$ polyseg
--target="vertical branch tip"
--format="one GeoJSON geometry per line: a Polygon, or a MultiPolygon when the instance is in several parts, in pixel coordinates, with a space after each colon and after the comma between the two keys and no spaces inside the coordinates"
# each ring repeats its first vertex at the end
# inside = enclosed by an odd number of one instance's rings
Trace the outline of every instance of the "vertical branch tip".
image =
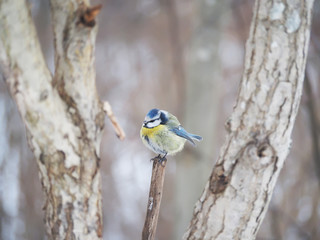
{"type": "Polygon", "coordinates": [[[146,217],[142,234],[142,240],[154,240],[156,231],[157,225],[160,209],[161,200],[162,196],[165,173],[166,160],[159,156],[152,159],[153,161],[152,175],[151,180],[148,201],[146,217]]]}

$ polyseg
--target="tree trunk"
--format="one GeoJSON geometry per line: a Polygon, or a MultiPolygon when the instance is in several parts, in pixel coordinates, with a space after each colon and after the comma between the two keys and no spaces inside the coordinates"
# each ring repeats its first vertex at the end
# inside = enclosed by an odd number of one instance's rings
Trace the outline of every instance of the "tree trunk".
{"type": "Polygon", "coordinates": [[[44,207],[46,227],[49,239],[102,239],[101,182],[99,167],[99,149],[105,114],[97,94],[95,85],[94,54],[95,39],[97,29],[94,19],[100,8],[90,8],[87,1],[74,1],[52,0],[51,5],[54,35],[55,57],[55,75],[51,75],[44,60],[36,34],[35,28],[26,1],[22,0],[1,0],[0,5],[0,68],[12,96],[15,100],[27,130],[28,143],[34,154],[37,161],[40,173],[40,177],[46,199],[44,207]]]}
{"type": "Polygon", "coordinates": [[[216,129],[221,88],[220,82],[222,77],[221,70],[221,62],[219,58],[219,48],[222,31],[222,26],[228,18],[228,14],[227,10],[230,3],[228,0],[211,2],[204,0],[199,1],[194,1],[195,15],[192,23],[197,25],[191,37],[190,42],[186,48],[186,54],[188,58],[186,65],[186,86],[187,90],[185,111],[183,125],[187,129],[202,136],[204,140],[195,148],[189,144],[185,146],[189,148],[175,156],[177,165],[175,176],[176,181],[175,194],[175,222],[174,235],[173,239],[180,239],[189,223],[192,213],[194,204],[201,193],[211,171],[212,164],[212,156],[217,152],[215,145],[217,138],[216,129]],[[210,108],[206,106],[205,116],[203,116],[203,109],[210,101],[210,108]],[[204,129],[206,131],[199,132],[204,129]],[[188,189],[186,192],[186,185],[188,189]]]}
{"type": "Polygon", "coordinates": [[[311,18],[312,0],[298,1],[283,1],[257,0],[255,6],[251,28],[246,51],[245,66],[237,102],[232,115],[226,124],[228,134],[224,145],[221,150],[219,158],[213,170],[202,195],[196,204],[192,221],[183,239],[254,239],[266,212],[278,176],[290,149],[292,130],[301,97],[309,39],[311,18]]]}

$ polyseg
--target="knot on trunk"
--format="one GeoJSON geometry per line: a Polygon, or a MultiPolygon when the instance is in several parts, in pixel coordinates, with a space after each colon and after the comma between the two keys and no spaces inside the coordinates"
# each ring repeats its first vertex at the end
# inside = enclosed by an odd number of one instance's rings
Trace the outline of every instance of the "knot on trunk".
{"type": "Polygon", "coordinates": [[[224,192],[230,180],[229,176],[227,176],[224,170],[223,165],[216,165],[214,168],[210,178],[210,189],[212,193],[217,194],[224,192]]]}
{"type": "Polygon", "coordinates": [[[102,5],[100,4],[92,7],[90,7],[83,5],[82,6],[80,9],[81,13],[80,14],[80,23],[84,25],[85,26],[90,27],[94,27],[96,23],[95,17],[96,19],[96,17],[99,13],[102,7],[102,5]]]}
{"type": "Polygon", "coordinates": [[[273,163],[276,158],[276,156],[274,148],[270,144],[267,137],[266,138],[248,143],[246,147],[244,152],[243,159],[253,170],[262,170],[266,167],[273,163]]]}

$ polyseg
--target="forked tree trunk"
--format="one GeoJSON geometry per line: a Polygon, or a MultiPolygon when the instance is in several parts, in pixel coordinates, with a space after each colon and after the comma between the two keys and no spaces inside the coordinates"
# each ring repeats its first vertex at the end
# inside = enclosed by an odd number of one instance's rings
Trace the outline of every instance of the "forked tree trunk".
{"type": "Polygon", "coordinates": [[[237,102],[232,115],[225,125],[228,130],[227,138],[221,150],[220,155],[202,195],[195,206],[193,218],[188,229],[183,238],[188,240],[223,239],[254,239],[267,210],[276,181],[282,167],[290,149],[292,130],[298,109],[302,90],[310,32],[311,12],[313,0],[274,1],[268,0],[257,0],[255,6],[250,33],[246,48],[245,66],[237,102]]]}
{"type": "MultiPolygon", "coordinates": [[[[87,1],[77,1],[51,0],[55,51],[55,75],[51,75],[45,63],[27,5],[24,0],[0,0],[0,68],[10,91],[18,106],[22,118],[26,126],[29,144],[38,163],[42,185],[46,196],[45,209],[46,228],[50,239],[102,239],[102,223],[99,162],[99,149],[105,114],[95,88],[94,53],[96,30],[94,18],[99,8],[90,8],[87,1]]],[[[305,67],[311,16],[312,0],[273,1],[269,0],[257,0],[246,53],[245,69],[241,83],[238,100],[231,118],[226,124],[229,132],[216,165],[202,195],[195,208],[193,219],[183,239],[250,239],[254,238],[266,212],[275,183],[290,148],[291,134],[300,100],[305,67]]]]}
{"type": "Polygon", "coordinates": [[[28,141],[37,161],[40,173],[40,177],[45,195],[45,222],[49,239],[102,239],[101,182],[99,167],[99,149],[105,114],[97,94],[95,85],[94,50],[97,27],[94,19],[100,8],[90,8],[87,1],[77,1],[51,0],[51,6],[54,35],[55,57],[55,74],[51,75],[46,65],[39,43],[29,9],[25,0],[0,0],[0,63],[1,71],[10,91],[18,106],[22,118],[26,126],[28,141]]]}

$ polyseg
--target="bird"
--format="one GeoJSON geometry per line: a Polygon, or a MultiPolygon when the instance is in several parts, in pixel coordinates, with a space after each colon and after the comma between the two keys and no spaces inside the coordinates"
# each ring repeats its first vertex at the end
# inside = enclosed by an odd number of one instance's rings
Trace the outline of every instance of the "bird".
{"type": "Polygon", "coordinates": [[[149,111],[146,116],[143,122],[140,132],[140,136],[144,144],[150,149],[154,152],[159,155],[151,160],[159,159],[159,162],[165,161],[167,155],[174,155],[182,150],[187,140],[193,145],[195,146],[194,140],[201,141],[202,137],[194,134],[188,133],[181,125],[177,118],[172,114],[167,111],[154,108],[149,111]]]}

